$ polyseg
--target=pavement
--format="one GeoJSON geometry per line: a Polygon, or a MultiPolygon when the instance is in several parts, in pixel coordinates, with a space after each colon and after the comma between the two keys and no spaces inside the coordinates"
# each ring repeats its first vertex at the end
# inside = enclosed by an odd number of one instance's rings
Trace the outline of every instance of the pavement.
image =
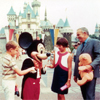
{"type": "MultiPolygon", "coordinates": [[[[40,91],[40,96],[39,100],[57,100],[57,94],[51,91],[51,87],[53,74],[54,69],[51,69],[47,68],[47,71],[45,75],[42,75],[42,77],[40,83],[40,88],[41,86],[40,91]]],[[[70,86],[69,91],[67,95],[65,95],[66,100],[83,100],[82,97],[81,93],[80,88],[74,81],[73,78],[74,62],[72,62],[72,73],[71,84],[71,88],[70,86]]],[[[2,77],[1,79],[2,75],[2,72],[1,67],[2,69],[1,63],[2,61],[1,60],[2,54],[0,54],[0,100],[5,100],[4,93],[3,89],[2,88],[1,83],[2,77]]],[[[96,85],[96,89],[95,100],[100,100],[100,78],[98,78],[97,81],[96,85]]],[[[23,62],[23,60],[27,58],[27,55],[22,55],[21,59],[17,60],[17,64],[19,68],[20,70],[21,68],[21,66],[23,62]]],[[[19,88],[19,92],[21,93],[21,88],[22,80],[23,76],[18,76],[16,82],[17,83],[19,88]]],[[[15,100],[21,100],[20,96],[22,95],[20,95],[18,98],[15,94],[15,100]]],[[[47,60],[44,60],[43,63],[43,67],[46,63],[47,65],[47,60]]]]}

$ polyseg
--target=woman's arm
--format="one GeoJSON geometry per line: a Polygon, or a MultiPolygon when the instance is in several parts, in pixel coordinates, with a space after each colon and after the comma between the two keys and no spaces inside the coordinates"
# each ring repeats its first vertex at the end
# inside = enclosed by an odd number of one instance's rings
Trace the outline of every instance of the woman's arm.
{"type": "Polygon", "coordinates": [[[72,69],[72,55],[70,54],[67,61],[68,65],[68,79],[66,83],[69,88],[71,86],[70,81],[71,81],[72,69]]]}
{"type": "Polygon", "coordinates": [[[50,65],[45,65],[50,68],[54,68],[55,66],[55,54],[54,52],[54,56],[53,63],[50,65]]]}

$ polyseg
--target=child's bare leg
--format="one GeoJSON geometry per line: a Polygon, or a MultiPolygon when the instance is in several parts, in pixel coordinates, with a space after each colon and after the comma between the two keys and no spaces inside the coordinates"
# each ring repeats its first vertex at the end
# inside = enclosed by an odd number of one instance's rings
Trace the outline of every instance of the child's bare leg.
{"type": "Polygon", "coordinates": [[[19,96],[19,94],[18,85],[16,83],[15,88],[15,95],[19,96]]]}
{"type": "Polygon", "coordinates": [[[58,100],[65,100],[65,98],[63,94],[58,94],[58,100]]]}

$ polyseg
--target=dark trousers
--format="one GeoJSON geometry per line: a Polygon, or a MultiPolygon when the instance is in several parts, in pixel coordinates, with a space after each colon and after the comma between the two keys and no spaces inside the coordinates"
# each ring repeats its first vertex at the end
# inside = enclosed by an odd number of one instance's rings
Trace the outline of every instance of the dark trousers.
{"type": "Polygon", "coordinates": [[[76,59],[76,55],[74,55],[74,63],[76,59]]]}
{"type": "Polygon", "coordinates": [[[84,100],[95,100],[95,89],[96,83],[96,79],[95,77],[92,81],[88,82],[84,85],[80,87],[81,89],[82,95],[84,100]]]}

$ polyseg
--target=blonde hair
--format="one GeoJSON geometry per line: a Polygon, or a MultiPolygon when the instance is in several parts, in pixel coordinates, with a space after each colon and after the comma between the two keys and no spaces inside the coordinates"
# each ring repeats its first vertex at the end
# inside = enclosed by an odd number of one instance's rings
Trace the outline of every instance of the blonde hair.
{"type": "Polygon", "coordinates": [[[7,51],[11,48],[16,49],[14,48],[18,47],[18,43],[14,41],[9,41],[6,45],[6,49],[7,51]]]}

